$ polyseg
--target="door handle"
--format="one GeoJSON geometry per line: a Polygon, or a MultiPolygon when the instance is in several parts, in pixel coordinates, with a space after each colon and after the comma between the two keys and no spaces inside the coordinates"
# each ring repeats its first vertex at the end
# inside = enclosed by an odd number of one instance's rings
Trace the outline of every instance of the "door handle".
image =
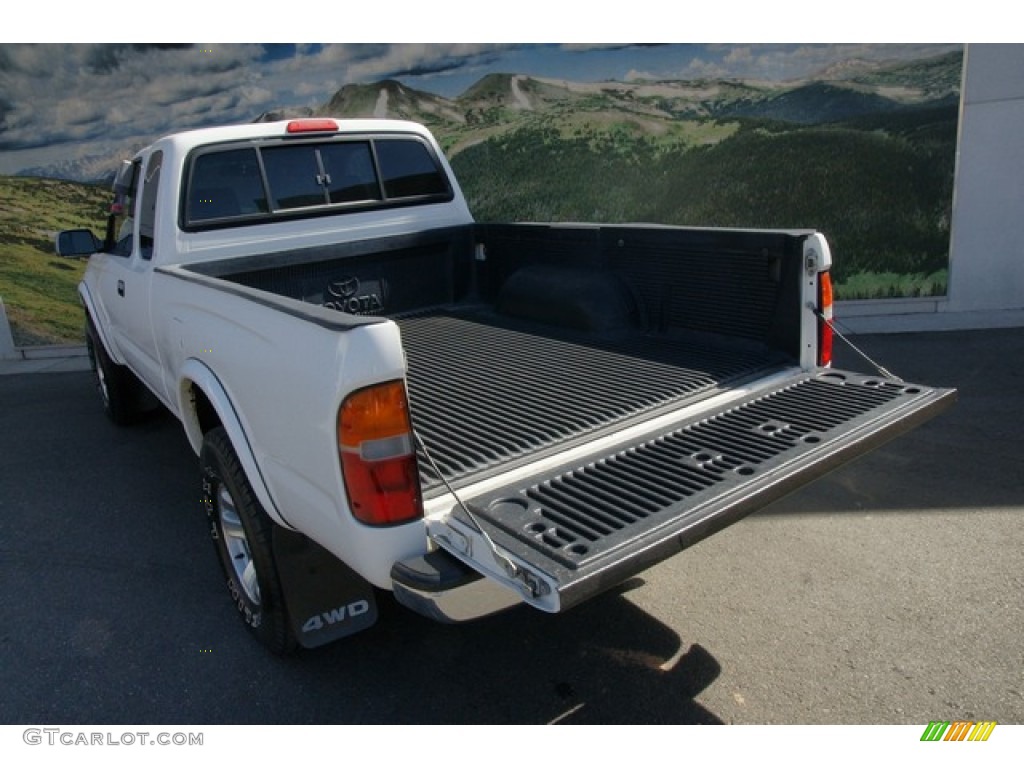
{"type": "Polygon", "coordinates": [[[117,292],[119,296],[124,297],[125,295],[125,284],[123,280],[117,280],[117,292]]]}

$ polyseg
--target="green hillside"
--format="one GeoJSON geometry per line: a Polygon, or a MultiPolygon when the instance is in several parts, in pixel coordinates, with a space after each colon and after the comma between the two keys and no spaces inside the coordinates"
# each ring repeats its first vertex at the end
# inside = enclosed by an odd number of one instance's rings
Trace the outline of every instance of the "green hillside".
{"type": "Polygon", "coordinates": [[[100,234],[103,230],[111,193],[105,188],[58,180],[14,177],[0,177],[0,197],[5,203],[0,209],[0,291],[17,345],[82,343],[83,314],[78,302],[76,288],[84,269],[84,261],[65,259],[55,255],[54,240],[56,232],[66,228],[87,227],[100,234]]]}
{"type": "Polygon", "coordinates": [[[538,121],[464,149],[451,160],[478,220],[635,221],[701,226],[821,229],[830,239],[836,258],[836,276],[840,298],[872,298],[899,295],[932,295],[945,293],[955,147],[956,111],[931,110],[873,117],[866,129],[853,125],[804,126],[750,120],[729,122],[691,121],[687,129],[655,137],[633,122],[593,124],[567,132],[552,121],[538,121]]]}
{"type": "Polygon", "coordinates": [[[487,76],[457,99],[467,123],[434,126],[477,218],[485,220],[634,221],[701,226],[817,228],[831,238],[836,258],[837,294],[844,299],[945,294],[962,54],[956,52],[931,59],[859,70],[850,78],[773,87],[728,81],[606,83],[584,86],[503,74],[487,76]]]}

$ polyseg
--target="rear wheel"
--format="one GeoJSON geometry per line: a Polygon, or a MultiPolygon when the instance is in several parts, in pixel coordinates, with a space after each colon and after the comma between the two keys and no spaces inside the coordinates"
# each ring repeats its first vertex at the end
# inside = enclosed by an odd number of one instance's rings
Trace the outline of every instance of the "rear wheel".
{"type": "Polygon", "coordinates": [[[228,590],[236,609],[251,633],[273,652],[283,654],[295,649],[296,643],[290,626],[272,545],[274,523],[260,505],[224,429],[219,426],[206,434],[201,453],[204,502],[212,536],[225,576],[228,590]]]}

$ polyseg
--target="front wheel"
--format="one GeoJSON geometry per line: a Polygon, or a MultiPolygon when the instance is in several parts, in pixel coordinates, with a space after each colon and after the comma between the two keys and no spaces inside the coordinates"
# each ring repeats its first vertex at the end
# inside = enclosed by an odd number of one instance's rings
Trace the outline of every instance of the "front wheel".
{"type": "Polygon", "coordinates": [[[228,590],[236,609],[250,631],[274,653],[285,654],[295,649],[296,643],[289,622],[280,580],[272,548],[273,523],[258,501],[224,429],[219,426],[206,434],[201,451],[203,498],[211,533],[225,576],[228,590]]]}
{"type": "Polygon", "coordinates": [[[115,424],[122,426],[132,423],[139,416],[137,389],[141,386],[130,370],[123,366],[116,364],[109,356],[90,322],[86,331],[86,345],[98,392],[101,398],[105,414],[115,424]]]}

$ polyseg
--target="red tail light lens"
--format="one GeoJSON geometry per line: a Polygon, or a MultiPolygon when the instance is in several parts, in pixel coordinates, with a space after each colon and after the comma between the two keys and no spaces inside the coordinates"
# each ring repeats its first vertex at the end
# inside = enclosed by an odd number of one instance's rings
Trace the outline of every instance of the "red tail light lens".
{"type": "Polygon", "coordinates": [[[417,463],[407,399],[403,381],[394,381],[357,391],[346,399],[339,410],[337,428],[339,452],[343,477],[353,515],[362,522],[371,525],[392,525],[407,522],[423,516],[417,463]]]}
{"type": "Polygon", "coordinates": [[[818,329],[818,362],[820,366],[825,367],[831,365],[833,354],[833,340],[834,334],[831,324],[833,317],[833,290],[830,273],[826,271],[819,274],[819,307],[824,319],[819,318],[818,329]]]}

